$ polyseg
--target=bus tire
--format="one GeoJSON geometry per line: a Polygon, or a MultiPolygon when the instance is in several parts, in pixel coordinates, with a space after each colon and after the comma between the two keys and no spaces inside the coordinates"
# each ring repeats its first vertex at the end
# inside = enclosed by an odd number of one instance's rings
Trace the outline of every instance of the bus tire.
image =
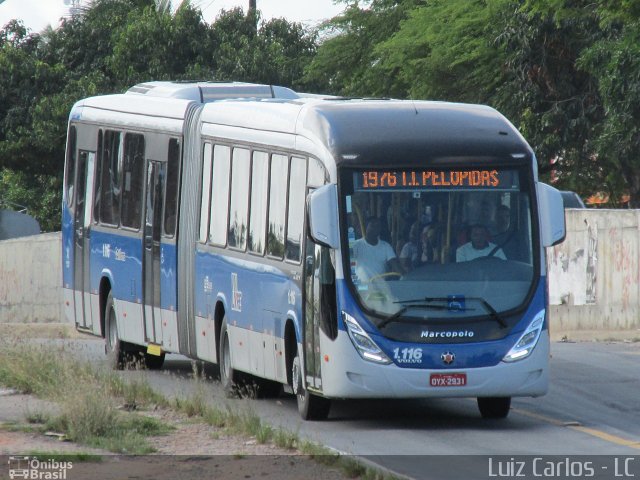
{"type": "Polygon", "coordinates": [[[477,401],[478,403],[478,407],[483,418],[488,419],[502,419],[507,417],[509,413],[511,404],[511,397],[478,397],[477,401]]]}
{"type": "Polygon", "coordinates": [[[239,395],[241,386],[240,377],[241,379],[240,373],[233,369],[231,363],[230,344],[226,316],[225,315],[221,326],[219,344],[219,349],[220,355],[219,359],[220,381],[227,396],[235,397],[239,395]]]}
{"type": "Polygon", "coordinates": [[[327,419],[331,406],[331,402],[329,399],[315,395],[304,388],[302,382],[302,374],[299,356],[297,352],[292,364],[292,378],[294,394],[296,395],[298,409],[301,416],[304,420],[323,420],[327,419]]]}
{"type": "Polygon", "coordinates": [[[127,352],[123,343],[119,337],[117,326],[113,297],[110,291],[106,303],[104,312],[105,326],[105,352],[108,364],[112,369],[122,370],[134,361],[133,357],[127,352]]]}

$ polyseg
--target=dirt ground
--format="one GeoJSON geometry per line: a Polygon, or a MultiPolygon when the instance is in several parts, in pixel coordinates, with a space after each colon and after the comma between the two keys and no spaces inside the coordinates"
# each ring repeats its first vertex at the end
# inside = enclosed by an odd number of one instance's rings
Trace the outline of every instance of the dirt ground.
{"type": "MultiPolygon", "coordinates": [[[[194,420],[170,410],[157,410],[148,414],[175,428],[168,434],[147,439],[156,451],[152,455],[134,456],[116,455],[107,451],[91,448],[65,441],[54,435],[50,436],[22,431],[30,415],[58,411],[55,404],[0,386],[0,479],[9,477],[10,457],[25,456],[33,457],[34,453],[69,455],[83,453],[98,455],[99,461],[74,461],[74,457],[69,457],[72,465],[67,471],[41,469],[39,478],[51,478],[65,480],[151,479],[155,480],[198,479],[273,479],[286,480],[309,479],[321,477],[325,480],[345,480],[349,477],[338,468],[324,465],[297,451],[284,449],[268,444],[261,444],[254,438],[228,434],[223,430],[194,420]]],[[[76,338],[81,335],[65,325],[27,325],[21,326],[0,324],[0,336],[17,338],[76,338]]]]}
{"type": "MultiPolygon", "coordinates": [[[[147,439],[156,450],[156,454],[140,456],[124,456],[63,441],[59,437],[13,430],[22,425],[27,424],[26,417],[34,412],[55,411],[56,405],[7,389],[0,389],[0,478],[8,478],[10,466],[9,456],[32,456],[36,453],[67,455],[82,453],[98,455],[100,460],[79,462],[70,457],[71,467],[66,470],[64,480],[97,479],[136,479],[173,480],[177,478],[198,479],[210,478],[223,479],[278,479],[287,480],[308,479],[322,476],[323,480],[344,480],[348,478],[340,469],[320,464],[311,458],[296,451],[279,448],[273,445],[260,444],[253,438],[226,434],[223,430],[198,422],[170,410],[157,410],[150,415],[175,428],[168,434],[147,439]]],[[[58,462],[65,462],[64,457],[56,457],[58,462]]],[[[54,470],[40,470],[55,474],[54,470]]]]}

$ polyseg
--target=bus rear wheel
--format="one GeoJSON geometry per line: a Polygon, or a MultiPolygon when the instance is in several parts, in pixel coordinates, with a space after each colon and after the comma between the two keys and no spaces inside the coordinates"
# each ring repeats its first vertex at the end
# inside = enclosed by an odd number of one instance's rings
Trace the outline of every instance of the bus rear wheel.
{"type": "Polygon", "coordinates": [[[233,369],[231,363],[230,344],[226,316],[224,316],[220,332],[219,347],[219,361],[220,377],[221,383],[225,392],[228,396],[238,396],[240,387],[240,373],[233,369]]]}
{"type": "Polygon", "coordinates": [[[302,378],[302,373],[299,356],[297,352],[292,364],[292,383],[294,393],[296,396],[298,409],[301,416],[304,420],[323,420],[327,419],[331,405],[331,401],[326,398],[318,396],[310,392],[303,387],[302,378]]]}
{"type": "Polygon", "coordinates": [[[511,406],[511,397],[480,397],[477,399],[478,407],[483,418],[488,419],[502,419],[507,417],[511,406]]]}

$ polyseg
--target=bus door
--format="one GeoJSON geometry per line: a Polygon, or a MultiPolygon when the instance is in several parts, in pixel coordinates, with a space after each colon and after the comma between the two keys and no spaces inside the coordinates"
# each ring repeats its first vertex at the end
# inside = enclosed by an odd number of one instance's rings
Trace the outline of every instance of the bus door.
{"type": "Polygon", "coordinates": [[[145,338],[149,343],[162,344],[161,311],[161,294],[161,243],[162,209],[165,185],[166,164],[158,161],[149,160],[147,166],[147,177],[145,207],[145,218],[143,240],[143,277],[145,338]]]}
{"type": "Polygon", "coordinates": [[[305,260],[304,324],[302,344],[304,345],[304,368],[307,388],[317,391],[322,391],[321,351],[320,338],[320,330],[332,340],[336,338],[337,332],[335,277],[335,270],[332,262],[329,248],[315,244],[311,238],[307,237],[305,260]]]}
{"type": "Polygon", "coordinates": [[[74,296],[76,324],[80,328],[90,329],[92,326],[90,292],[90,229],[94,180],[95,152],[84,151],[80,150],[78,158],[74,212],[74,296]]]}

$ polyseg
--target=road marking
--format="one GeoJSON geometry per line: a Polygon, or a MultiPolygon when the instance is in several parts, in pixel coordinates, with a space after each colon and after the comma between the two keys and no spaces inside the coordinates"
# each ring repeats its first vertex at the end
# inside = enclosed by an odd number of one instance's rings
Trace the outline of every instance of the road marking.
{"type": "Polygon", "coordinates": [[[640,441],[629,440],[613,435],[607,433],[602,431],[590,428],[581,426],[571,427],[571,428],[594,436],[606,441],[619,445],[625,446],[636,449],[640,449],[640,441]]]}
{"type": "Polygon", "coordinates": [[[512,411],[528,417],[544,421],[545,422],[550,423],[554,425],[565,427],[568,422],[563,421],[539,414],[516,408],[512,408],[512,411]]]}
{"type": "Polygon", "coordinates": [[[513,408],[512,411],[525,416],[543,421],[557,426],[569,428],[598,438],[611,443],[636,449],[640,449],[640,441],[636,440],[630,440],[595,429],[582,426],[579,422],[572,420],[564,421],[536,413],[516,408],[513,408]]]}

